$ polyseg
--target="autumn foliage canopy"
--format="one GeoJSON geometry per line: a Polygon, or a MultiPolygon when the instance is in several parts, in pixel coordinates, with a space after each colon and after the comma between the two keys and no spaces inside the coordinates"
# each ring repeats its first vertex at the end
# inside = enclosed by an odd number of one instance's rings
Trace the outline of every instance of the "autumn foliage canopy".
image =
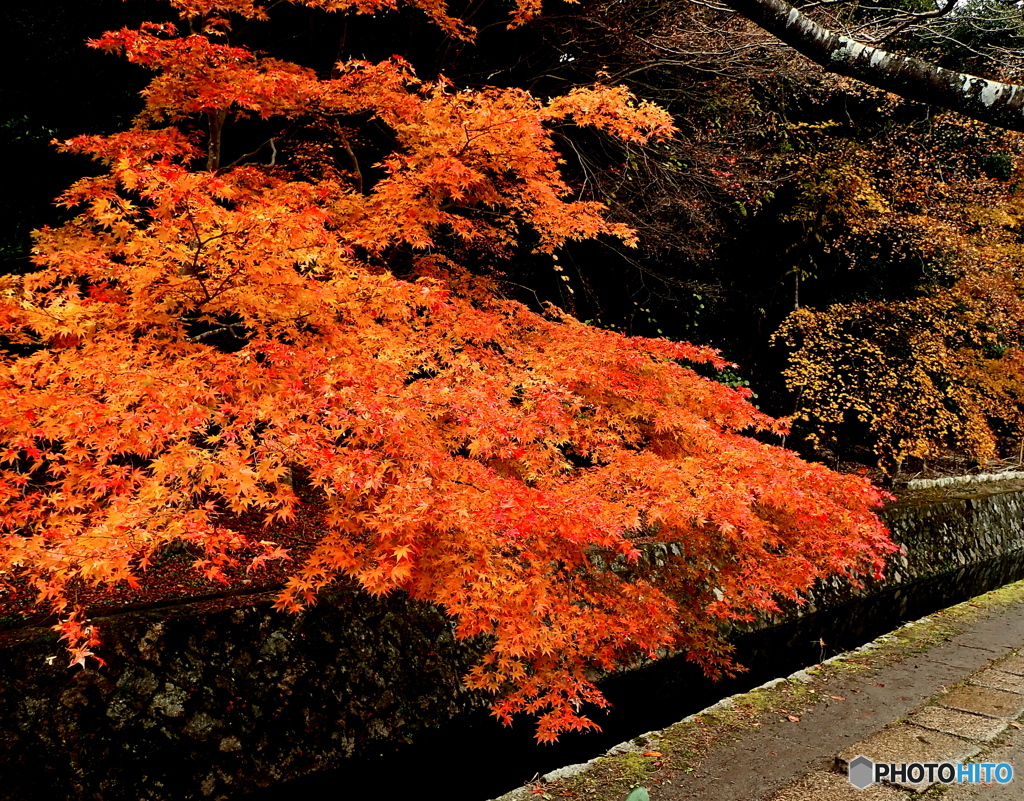
{"type": "MultiPolygon", "coordinates": [[[[37,236],[34,273],[3,279],[0,309],[6,338],[0,377],[0,587],[28,581],[59,620],[75,663],[96,649],[96,633],[71,599],[82,584],[146,582],[148,563],[168,544],[187,543],[197,556],[195,567],[213,579],[242,556],[255,566],[290,555],[274,536],[311,497],[323,514],[316,546],[293,562],[278,605],[296,611],[336,580],[350,580],[372,594],[399,591],[447,610],[462,637],[488,636],[493,647],[466,682],[494,692],[500,719],[524,710],[539,716],[539,738],[593,725],[582,705],[603,703],[593,672],[680,648],[711,670],[728,664],[721,625],[796,597],[820,576],[877,574],[891,545],[874,512],[882,497],[865,479],[832,473],[751,435],[785,429],[749,404],[743,393],[697,375],[694,366],[722,364],[713,351],[683,343],[630,338],[583,324],[552,307],[535,311],[504,297],[489,272],[524,243],[554,260],[566,240],[631,234],[603,217],[601,204],[576,200],[561,176],[552,131],[558,125],[591,126],[633,143],[672,135],[668,115],[615,87],[596,86],[544,101],[516,88],[462,89],[443,80],[423,83],[403,60],[340,62],[329,77],[232,43],[231,26],[267,16],[257,0],[171,0],[182,21],[108,33],[91,43],[152,70],[144,110],[129,131],[64,141],[63,147],[101,160],[107,171],[74,184],[59,200],[78,216],[37,236]],[[390,150],[372,165],[352,157],[351,138],[368,125],[386,133],[390,150]],[[232,132],[262,126],[271,133],[253,152],[228,160],[232,132]],[[231,527],[231,520],[256,512],[267,520],[267,538],[256,541],[231,527]]],[[[368,12],[391,8],[388,0],[291,0],[321,10],[368,12]]],[[[473,34],[434,1],[413,3],[455,37],[473,34]]],[[[516,22],[537,10],[524,2],[516,22]]]]}

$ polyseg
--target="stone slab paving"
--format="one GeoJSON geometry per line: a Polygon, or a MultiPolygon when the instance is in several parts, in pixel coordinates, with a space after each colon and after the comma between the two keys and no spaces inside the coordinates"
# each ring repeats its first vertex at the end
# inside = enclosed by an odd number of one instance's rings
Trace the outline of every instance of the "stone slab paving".
{"type": "Polygon", "coordinates": [[[972,677],[969,683],[990,688],[1003,690],[1024,695],[1024,677],[1016,674],[992,667],[972,677]]]}
{"type": "MultiPolygon", "coordinates": [[[[1009,722],[1024,713],[1024,677],[989,665],[973,675],[964,684],[944,693],[933,702],[919,709],[909,716],[909,722],[890,725],[873,735],[843,750],[836,759],[840,767],[847,768],[850,761],[863,754],[876,763],[964,763],[982,751],[982,744],[991,741],[1006,730],[1009,722]]],[[[938,782],[925,780],[920,782],[896,781],[892,783],[921,793],[938,782]]],[[[1002,661],[1016,668],[1019,652],[1002,661]]],[[[1024,799],[1023,792],[1017,797],[1024,799]]]]}
{"type": "Polygon", "coordinates": [[[773,801],[906,801],[907,796],[902,792],[886,785],[875,785],[864,790],[858,790],[851,785],[845,775],[832,772],[816,771],[802,778],[773,797],[773,801]]]}
{"type": "Polygon", "coordinates": [[[928,705],[909,716],[909,723],[959,737],[981,742],[991,741],[1004,732],[1008,726],[1004,720],[965,712],[937,705],[928,705]]]}
{"type": "MultiPolygon", "coordinates": [[[[901,723],[888,727],[842,751],[836,759],[844,766],[858,756],[866,756],[874,762],[895,763],[920,763],[965,762],[981,750],[979,745],[970,741],[907,723],[901,723]]],[[[899,781],[897,785],[920,792],[935,784],[926,780],[921,782],[899,781]]]]}
{"type": "Polygon", "coordinates": [[[945,693],[937,702],[944,706],[995,718],[1014,719],[1024,713],[1024,696],[1008,691],[971,684],[967,684],[945,693]]]}
{"type": "MultiPolygon", "coordinates": [[[[998,663],[998,667],[990,665],[971,676],[966,683],[947,692],[909,716],[909,722],[888,726],[876,734],[843,750],[836,759],[841,767],[848,768],[850,761],[863,754],[876,763],[965,763],[982,751],[982,745],[993,740],[1007,729],[1009,722],[1024,713],[1024,676],[1001,668],[1024,666],[1020,653],[1015,652],[998,663]]],[[[922,793],[938,782],[925,780],[917,783],[902,780],[891,783],[922,793]]],[[[1024,795],[1018,783],[1016,799],[1024,799],[1024,795]]]]}
{"type": "MultiPolygon", "coordinates": [[[[982,752],[984,745],[993,741],[1007,730],[1010,721],[1024,713],[1024,656],[1018,651],[977,672],[964,684],[944,693],[932,702],[910,714],[907,721],[889,725],[876,733],[842,750],[836,758],[837,767],[845,771],[852,760],[862,755],[877,763],[964,763],[982,752]]],[[[807,775],[772,797],[772,801],[843,801],[857,798],[868,799],[864,792],[889,790],[889,795],[880,798],[905,798],[896,790],[887,786],[876,785],[865,791],[854,788],[843,774],[830,774],[818,771],[807,775]]],[[[926,779],[917,783],[899,779],[891,784],[919,793],[926,791],[936,783],[926,779]]],[[[1016,788],[1005,798],[1024,799],[1024,791],[1019,780],[1016,788]]],[[[1023,740],[1018,724],[1014,722],[1016,739],[1023,740]]],[[[958,787],[957,794],[968,792],[958,787]]]]}
{"type": "Polygon", "coordinates": [[[996,663],[994,667],[1004,671],[1018,675],[1024,676],[1024,655],[1018,653],[1010,656],[996,663]]]}

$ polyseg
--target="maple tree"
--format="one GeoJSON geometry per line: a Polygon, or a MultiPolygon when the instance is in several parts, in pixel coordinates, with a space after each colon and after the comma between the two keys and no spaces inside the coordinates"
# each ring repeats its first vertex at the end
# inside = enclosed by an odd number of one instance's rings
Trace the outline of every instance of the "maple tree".
{"type": "MultiPolygon", "coordinates": [[[[194,567],[215,580],[230,566],[290,558],[279,537],[302,502],[320,509],[322,533],[291,570],[277,606],[297,611],[337,579],[353,580],[368,593],[404,592],[452,614],[460,637],[489,636],[493,649],[467,678],[469,686],[496,692],[494,713],[507,722],[519,710],[539,716],[538,738],[594,726],[583,704],[605,704],[592,673],[680,648],[711,671],[729,667],[722,625],[797,598],[820,577],[878,574],[893,546],[874,512],[885,496],[862,477],[838,475],[752,435],[782,433],[786,426],[751,407],[745,393],[700,377],[693,367],[724,364],[714,351],[684,343],[626,337],[580,323],[552,306],[536,312],[504,296],[490,271],[528,242],[558,269],[557,250],[568,241],[606,235],[631,240],[630,230],[605,219],[601,203],[576,200],[561,177],[551,129],[567,122],[639,143],[671,134],[669,116],[618,87],[596,86],[542,101],[517,88],[460,88],[443,79],[421,82],[403,60],[340,62],[330,76],[249,49],[231,40],[236,21],[262,22],[269,9],[252,0],[169,0],[182,20],[107,33],[93,42],[155,72],[133,128],[108,136],[80,136],[61,146],[100,159],[107,173],[78,181],[59,200],[78,214],[69,224],[37,233],[33,273],[3,278],[0,309],[6,337],[0,379],[0,587],[27,581],[55,614],[75,665],[93,654],[99,635],[74,599],[80,586],[145,582],[147,565],[168,545],[186,542],[198,555],[194,567]],[[387,146],[374,164],[360,163],[352,144],[370,126],[387,146]],[[233,155],[232,130],[270,132],[249,154],[233,155]],[[265,538],[247,537],[232,521],[256,513],[267,522],[265,538]]],[[[378,1],[291,0],[315,10],[370,12],[391,8],[378,1]]],[[[436,1],[412,4],[455,37],[473,33],[436,1]]],[[[537,12],[524,1],[515,22],[537,12]]]]}

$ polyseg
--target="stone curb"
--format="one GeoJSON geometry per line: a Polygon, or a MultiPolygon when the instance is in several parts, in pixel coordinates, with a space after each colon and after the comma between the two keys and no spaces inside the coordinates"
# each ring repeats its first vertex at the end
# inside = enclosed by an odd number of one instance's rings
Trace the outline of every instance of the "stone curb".
{"type": "Polygon", "coordinates": [[[906,489],[911,490],[918,490],[945,487],[952,487],[1003,481],[1019,480],[1024,479],[1024,471],[1010,471],[959,476],[951,476],[934,479],[911,479],[906,482],[906,489]]]}

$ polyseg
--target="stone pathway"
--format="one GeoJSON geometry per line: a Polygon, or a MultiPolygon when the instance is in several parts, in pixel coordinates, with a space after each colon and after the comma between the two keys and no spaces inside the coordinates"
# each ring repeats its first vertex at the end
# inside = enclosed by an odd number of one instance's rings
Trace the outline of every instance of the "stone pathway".
{"type": "Polygon", "coordinates": [[[993,757],[1000,750],[987,747],[1012,726],[1016,732],[1024,728],[1017,720],[1024,712],[1024,654],[1012,653],[971,676],[964,684],[946,691],[908,716],[907,720],[895,723],[842,750],[836,757],[838,772],[815,771],[803,777],[772,797],[771,801],[904,801],[907,796],[894,788],[904,788],[920,794],[942,783],[934,768],[917,782],[912,776],[898,777],[870,787],[873,770],[868,762],[920,764],[967,763],[985,751],[986,757],[972,760],[989,764],[1008,763],[1023,772],[1010,787],[992,781],[986,785],[955,785],[946,789],[942,799],[992,798],[1024,799],[1024,760],[1018,759],[1016,766],[1006,753],[993,757]],[[1005,790],[1002,795],[989,795],[996,788],[1005,790]],[[847,773],[863,788],[854,786],[847,773]]]}

